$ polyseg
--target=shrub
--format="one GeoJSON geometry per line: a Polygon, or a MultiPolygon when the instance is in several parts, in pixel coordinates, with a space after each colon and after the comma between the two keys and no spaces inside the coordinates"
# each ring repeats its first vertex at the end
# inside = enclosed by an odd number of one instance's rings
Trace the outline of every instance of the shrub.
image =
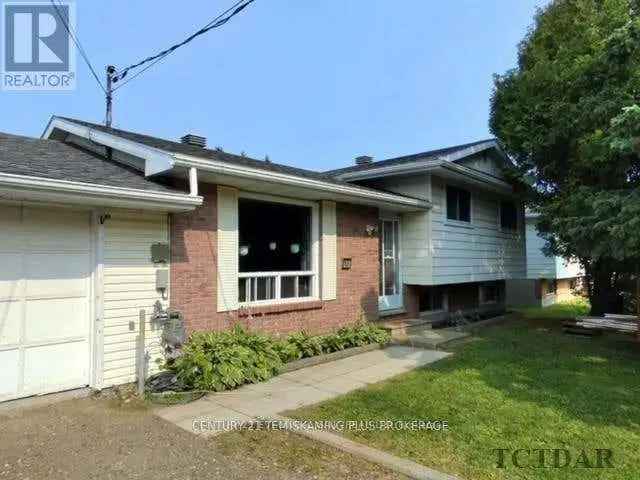
{"type": "Polygon", "coordinates": [[[188,341],[184,346],[182,355],[164,366],[177,375],[179,382],[189,390],[221,391],[235,388],[246,383],[255,383],[267,380],[277,374],[284,364],[299,359],[375,343],[386,344],[390,339],[389,332],[369,324],[360,324],[353,327],[345,327],[332,334],[321,336],[311,336],[305,332],[295,332],[282,341],[272,337],[256,333],[249,333],[240,326],[224,332],[200,332],[192,334],[188,341]]]}
{"type": "Polygon", "coordinates": [[[308,335],[306,332],[302,331],[291,334],[286,341],[300,352],[297,358],[303,358],[315,356],[323,353],[321,337],[308,335]]]}
{"type": "Polygon", "coordinates": [[[193,334],[183,348],[183,354],[167,367],[177,374],[186,387],[191,389],[220,391],[235,388],[245,383],[255,383],[269,379],[278,373],[283,363],[275,346],[276,342],[273,338],[259,334],[246,332],[242,327],[236,326],[232,330],[224,332],[201,332],[193,334]]]}

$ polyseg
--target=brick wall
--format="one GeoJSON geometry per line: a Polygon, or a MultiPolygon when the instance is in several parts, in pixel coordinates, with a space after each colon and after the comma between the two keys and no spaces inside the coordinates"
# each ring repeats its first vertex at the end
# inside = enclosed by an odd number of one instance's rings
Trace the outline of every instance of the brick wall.
{"type": "Polygon", "coordinates": [[[366,226],[378,223],[378,212],[375,208],[339,203],[336,210],[338,235],[337,244],[338,269],[337,276],[337,300],[300,303],[248,309],[239,311],[217,313],[217,243],[217,224],[216,187],[212,185],[200,185],[199,192],[204,198],[204,205],[192,213],[173,214],[171,224],[171,246],[172,250],[170,304],[183,313],[188,331],[217,330],[226,329],[238,322],[249,328],[276,334],[302,330],[314,333],[330,331],[355,322],[362,318],[370,320],[377,319],[379,271],[378,266],[378,238],[366,235],[366,226]],[[352,258],[352,270],[341,270],[342,258],[352,258]]]}

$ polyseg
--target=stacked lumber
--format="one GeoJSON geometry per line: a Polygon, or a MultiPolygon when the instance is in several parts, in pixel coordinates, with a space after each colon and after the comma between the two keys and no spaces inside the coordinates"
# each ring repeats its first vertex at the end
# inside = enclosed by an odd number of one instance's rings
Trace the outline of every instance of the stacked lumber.
{"type": "Polygon", "coordinates": [[[611,331],[628,334],[636,334],[640,333],[640,324],[637,317],[629,315],[605,314],[605,317],[579,317],[573,321],[564,322],[563,328],[566,333],[591,334],[600,333],[604,331],[611,331]]]}

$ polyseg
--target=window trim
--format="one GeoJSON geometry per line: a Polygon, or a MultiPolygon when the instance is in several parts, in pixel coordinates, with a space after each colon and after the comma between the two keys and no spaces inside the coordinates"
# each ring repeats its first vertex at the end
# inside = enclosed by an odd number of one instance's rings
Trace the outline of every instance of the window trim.
{"type": "MultiPolygon", "coordinates": [[[[474,195],[472,190],[468,188],[449,183],[445,183],[444,188],[444,218],[445,224],[460,227],[473,228],[474,224],[474,216],[473,212],[474,208],[474,195]],[[449,187],[461,191],[465,191],[469,193],[469,222],[457,219],[450,219],[448,215],[449,211],[448,206],[448,192],[449,187]]],[[[458,211],[459,209],[459,201],[458,203],[458,211]]]]}
{"type": "MultiPolygon", "coordinates": [[[[268,272],[238,272],[235,280],[238,284],[242,278],[253,278],[303,276],[311,276],[310,296],[303,297],[283,298],[240,302],[238,293],[238,308],[261,306],[318,301],[320,297],[320,274],[319,270],[320,262],[320,211],[318,202],[244,191],[238,191],[238,199],[246,199],[274,203],[311,207],[311,233],[310,237],[311,249],[310,257],[311,263],[311,269],[306,271],[268,272]]],[[[239,256],[239,235],[236,247],[236,256],[239,256]]],[[[280,291],[277,286],[276,291],[280,291]]]]}

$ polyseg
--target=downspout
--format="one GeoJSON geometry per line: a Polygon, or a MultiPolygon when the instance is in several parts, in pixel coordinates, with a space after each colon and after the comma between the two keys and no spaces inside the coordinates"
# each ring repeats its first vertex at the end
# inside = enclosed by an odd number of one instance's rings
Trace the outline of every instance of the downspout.
{"type": "Polygon", "coordinates": [[[198,195],[198,185],[197,168],[193,166],[189,168],[189,183],[190,191],[189,195],[193,197],[197,197],[198,195]]]}

